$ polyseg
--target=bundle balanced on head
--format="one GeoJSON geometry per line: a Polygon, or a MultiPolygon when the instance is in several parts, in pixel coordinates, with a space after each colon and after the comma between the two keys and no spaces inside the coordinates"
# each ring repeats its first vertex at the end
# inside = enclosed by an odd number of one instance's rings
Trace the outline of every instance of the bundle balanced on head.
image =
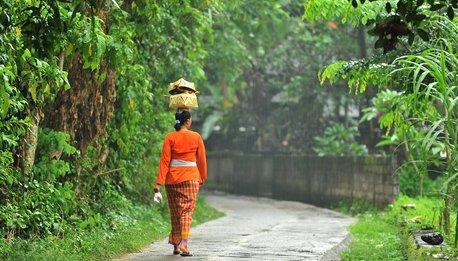
{"type": "Polygon", "coordinates": [[[170,84],[170,108],[176,108],[174,129],[176,130],[166,135],[163,145],[156,184],[154,191],[159,193],[161,185],[165,182],[165,186],[170,210],[172,228],[169,238],[169,243],[174,246],[173,255],[192,256],[188,249],[188,240],[192,220],[192,216],[195,206],[199,187],[204,184],[207,177],[206,155],[203,141],[199,133],[190,130],[192,120],[190,108],[197,108],[197,91],[194,84],[183,79],[177,81],[170,84]]]}

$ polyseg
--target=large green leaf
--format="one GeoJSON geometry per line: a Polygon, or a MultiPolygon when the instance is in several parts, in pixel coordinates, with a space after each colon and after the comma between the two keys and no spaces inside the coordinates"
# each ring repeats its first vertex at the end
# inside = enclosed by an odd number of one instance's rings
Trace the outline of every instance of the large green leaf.
{"type": "Polygon", "coordinates": [[[8,111],[10,104],[10,97],[8,93],[6,92],[4,88],[0,87],[0,116],[1,118],[5,118],[8,113],[8,111]]]}

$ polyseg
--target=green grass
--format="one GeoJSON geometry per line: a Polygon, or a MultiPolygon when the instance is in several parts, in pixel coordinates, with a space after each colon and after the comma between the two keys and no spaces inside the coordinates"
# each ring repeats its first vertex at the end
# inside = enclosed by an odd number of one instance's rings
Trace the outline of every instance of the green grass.
{"type": "Polygon", "coordinates": [[[386,213],[374,214],[368,213],[361,216],[357,224],[350,227],[350,230],[352,234],[352,240],[349,246],[349,250],[342,253],[341,256],[344,260],[365,260],[372,261],[381,260],[401,261],[406,260],[406,248],[400,228],[395,224],[392,223],[386,213]]]}
{"type": "MultiPolygon", "coordinates": [[[[154,241],[166,237],[170,230],[169,218],[167,212],[160,214],[166,210],[165,204],[161,207],[136,206],[129,209],[128,213],[124,213],[118,217],[118,223],[107,228],[97,227],[87,230],[81,230],[67,233],[63,239],[33,240],[28,240],[16,239],[10,243],[5,240],[0,241],[0,260],[105,260],[121,256],[126,253],[137,251],[141,249],[154,241]]],[[[198,197],[198,201],[195,209],[193,226],[222,216],[223,214],[207,205],[203,197],[198,197]]]]}
{"type": "MultiPolygon", "coordinates": [[[[398,217],[398,222],[408,230],[407,232],[413,230],[428,229],[432,229],[439,230],[439,218],[442,214],[442,210],[444,205],[444,201],[439,198],[412,198],[405,196],[400,196],[393,205],[391,212],[391,215],[398,217]],[[414,204],[415,208],[402,209],[402,205],[414,204]]],[[[455,213],[451,212],[451,227],[453,231],[455,224],[455,213]]],[[[450,239],[453,240],[454,236],[450,239]]]]}
{"type": "MultiPolygon", "coordinates": [[[[409,232],[416,230],[427,229],[432,229],[444,233],[439,224],[439,217],[442,213],[443,204],[443,200],[439,198],[412,198],[405,196],[399,196],[395,202],[382,211],[377,211],[371,210],[358,215],[359,218],[358,223],[349,228],[352,235],[352,240],[347,251],[343,252],[341,255],[344,260],[369,260],[373,261],[380,260],[408,260],[408,256],[412,256],[413,252],[408,254],[408,243],[409,232]],[[408,204],[414,204],[416,208],[409,208],[405,209],[401,207],[408,204]]],[[[445,240],[450,244],[454,242],[454,236],[455,221],[456,212],[451,212],[451,223],[452,234],[450,238],[445,240]]]]}

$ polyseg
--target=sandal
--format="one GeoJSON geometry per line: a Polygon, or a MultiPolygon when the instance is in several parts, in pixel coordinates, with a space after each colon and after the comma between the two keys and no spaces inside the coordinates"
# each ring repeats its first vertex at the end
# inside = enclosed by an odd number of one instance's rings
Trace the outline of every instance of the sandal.
{"type": "Polygon", "coordinates": [[[184,257],[192,257],[193,255],[189,252],[181,252],[180,255],[184,257]]]}
{"type": "Polygon", "coordinates": [[[181,252],[177,250],[179,249],[176,247],[174,247],[173,254],[173,255],[177,255],[181,254],[181,252]]]}

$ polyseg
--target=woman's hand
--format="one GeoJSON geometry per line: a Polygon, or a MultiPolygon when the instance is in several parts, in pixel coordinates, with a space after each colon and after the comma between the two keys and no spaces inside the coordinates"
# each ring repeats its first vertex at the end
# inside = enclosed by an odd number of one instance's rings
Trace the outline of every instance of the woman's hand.
{"type": "Polygon", "coordinates": [[[160,192],[161,185],[157,185],[157,183],[154,189],[154,191],[155,193],[160,192]]]}

